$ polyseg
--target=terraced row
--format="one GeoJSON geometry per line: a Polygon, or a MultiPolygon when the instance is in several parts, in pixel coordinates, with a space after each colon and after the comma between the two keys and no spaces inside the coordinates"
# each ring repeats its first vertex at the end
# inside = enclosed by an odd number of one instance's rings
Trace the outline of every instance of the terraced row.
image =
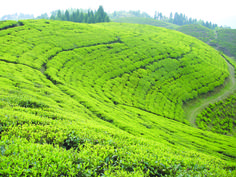
{"type": "Polygon", "coordinates": [[[160,28],[138,25],[122,25],[113,23],[93,25],[41,20],[37,21],[23,21],[24,26],[17,26],[0,31],[0,106],[1,110],[0,115],[0,175],[5,176],[76,176],[100,176],[104,175],[117,176],[179,176],[195,176],[200,175],[233,176],[235,172],[236,142],[234,137],[220,135],[193,128],[176,121],[165,118],[184,120],[181,114],[183,102],[213,88],[213,84],[220,85],[228,74],[226,64],[217,52],[199,41],[176,32],[160,28]],[[178,93],[187,93],[185,97],[178,93]]]}
{"type": "Polygon", "coordinates": [[[182,104],[187,101],[196,97],[200,94],[205,93],[224,83],[225,78],[228,76],[227,65],[213,48],[208,51],[196,49],[199,44],[194,44],[188,41],[189,46],[185,46],[187,39],[182,38],[177,41],[185,41],[185,45],[181,42],[174,42],[168,41],[168,38],[162,39],[164,37],[150,36],[142,36],[140,32],[139,37],[135,37],[130,43],[129,36],[124,37],[120,35],[121,43],[94,46],[76,49],[72,51],[60,53],[47,64],[47,74],[52,76],[56,80],[57,77],[58,82],[75,86],[73,87],[83,86],[104,98],[104,95],[117,104],[124,104],[141,108],[148,111],[173,119],[183,121],[183,115],[182,104]],[[163,43],[167,43],[171,46],[179,46],[172,50],[168,45],[163,47],[163,43]],[[209,69],[208,65],[215,65],[219,68],[211,67],[209,69]],[[151,39],[144,43],[142,38],[151,39]],[[161,40],[161,44],[156,43],[161,40]],[[213,61],[219,63],[212,63],[213,61]]]}

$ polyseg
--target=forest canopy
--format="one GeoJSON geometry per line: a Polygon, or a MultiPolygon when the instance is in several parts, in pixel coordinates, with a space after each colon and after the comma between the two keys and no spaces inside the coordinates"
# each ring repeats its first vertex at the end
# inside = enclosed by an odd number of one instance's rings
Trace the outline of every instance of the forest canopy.
{"type": "Polygon", "coordinates": [[[37,19],[47,19],[65,21],[69,21],[83,23],[93,23],[106,22],[110,22],[110,19],[106,12],[104,10],[102,6],[99,6],[98,10],[96,11],[90,10],[84,11],[86,10],[76,9],[67,9],[66,11],[60,10],[58,10],[51,12],[51,16],[49,17],[46,13],[41,15],[42,16],[38,16],[37,19]]]}

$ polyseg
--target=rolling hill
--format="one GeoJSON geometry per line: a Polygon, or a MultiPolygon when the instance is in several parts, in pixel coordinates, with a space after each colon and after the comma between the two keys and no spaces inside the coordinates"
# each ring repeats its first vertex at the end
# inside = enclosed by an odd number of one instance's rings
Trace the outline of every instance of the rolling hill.
{"type": "Polygon", "coordinates": [[[159,27],[163,27],[169,29],[173,29],[182,32],[186,34],[197,38],[210,45],[216,49],[223,52],[227,55],[231,57],[236,58],[236,47],[235,49],[236,43],[235,44],[236,38],[236,29],[228,29],[220,28],[216,30],[213,30],[198,24],[193,24],[180,26],[173,24],[150,18],[132,17],[125,17],[123,18],[113,19],[114,22],[124,23],[143,24],[155,26],[159,27]]]}
{"type": "Polygon", "coordinates": [[[227,55],[234,57],[235,60],[236,58],[236,29],[220,29],[216,31],[216,36],[215,40],[211,41],[211,42],[210,46],[211,44],[214,48],[215,47],[226,54],[227,55]]]}
{"type": "Polygon", "coordinates": [[[207,43],[212,40],[215,39],[215,35],[214,31],[208,28],[201,25],[195,24],[191,25],[188,25],[180,26],[176,29],[179,31],[192,36],[197,38],[207,43]]]}
{"type": "Polygon", "coordinates": [[[216,49],[225,53],[227,55],[236,58],[236,29],[228,29],[220,28],[216,30],[212,30],[200,25],[185,25],[178,28],[176,29],[179,31],[197,38],[207,43],[216,49]]]}
{"type": "Polygon", "coordinates": [[[199,109],[194,116],[197,126],[202,129],[211,131],[216,132],[222,134],[226,134],[234,136],[236,135],[236,81],[236,77],[235,79],[236,73],[234,68],[232,67],[236,68],[236,61],[223,54],[223,55],[228,61],[231,65],[229,68],[231,73],[229,78],[230,82],[230,84],[225,87],[225,89],[220,90],[224,92],[224,93],[219,96],[215,98],[212,99],[215,101],[209,100],[210,101],[205,100],[205,105],[207,106],[202,106],[203,109],[199,109]],[[222,90],[227,90],[226,93],[222,90]]]}
{"type": "Polygon", "coordinates": [[[150,25],[155,26],[162,27],[170,29],[176,29],[180,26],[171,23],[165,22],[158,20],[153,19],[151,18],[135,17],[124,17],[122,18],[112,19],[113,22],[123,23],[127,23],[142,24],[150,25]]]}
{"type": "Polygon", "coordinates": [[[212,91],[217,87],[225,83],[229,75],[227,61],[215,50],[199,40],[176,31],[147,25],[115,23],[83,24],[69,22],[42,20],[28,20],[17,22],[1,22],[0,27],[0,119],[0,175],[5,176],[139,176],[203,176],[234,176],[236,171],[236,137],[222,135],[199,129],[193,128],[185,117],[183,105],[205,93],[212,91]]]}

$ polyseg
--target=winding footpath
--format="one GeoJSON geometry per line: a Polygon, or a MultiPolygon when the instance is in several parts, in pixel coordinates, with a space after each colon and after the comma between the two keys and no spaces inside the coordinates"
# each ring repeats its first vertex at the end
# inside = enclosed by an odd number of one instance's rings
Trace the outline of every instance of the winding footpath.
{"type": "Polygon", "coordinates": [[[201,105],[193,109],[187,116],[190,122],[193,127],[196,127],[195,120],[198,114],[205,108],[210,104],[213,104],[220,100],[224,99],[233,93],[236,89],[236,85],[235,70],[233,66],[225,59],[228,65],[229,70],[230,74],[229,77],[229,84],[230,84],[229,88],[222,92],[219,96],[210,98],[203,98],[201,102],[204,102],[201,105]]]}

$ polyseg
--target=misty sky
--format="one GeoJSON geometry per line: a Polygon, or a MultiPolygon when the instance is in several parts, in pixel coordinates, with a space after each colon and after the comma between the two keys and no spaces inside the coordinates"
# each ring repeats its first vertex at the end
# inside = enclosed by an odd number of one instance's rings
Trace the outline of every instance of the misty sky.
{"type": "Polygon", "coordinates": [[[79,0],[17,0],[7,0],[1,2],[0,9],[0,17],[7,14],[20,13],[34,14],[36,16],[46,12],[48,13],[54,10],[61,9],[74,8],[93,9],[93,10],[97,9],[99,5],[103,5],[105,11],[110,12],[122,10],[138,10],[146,12],[153,16],[155,11],[162,12],[164,15],[169,16],[170,12],[176,12],[183,13],[189,17],[200,19],[213,22],[223,26],[226,25],[236,28],[236,19],[235,0],[225,0],[221,1],[211,0],[142,0],[144,1],[138,0],[79,0]]]}

